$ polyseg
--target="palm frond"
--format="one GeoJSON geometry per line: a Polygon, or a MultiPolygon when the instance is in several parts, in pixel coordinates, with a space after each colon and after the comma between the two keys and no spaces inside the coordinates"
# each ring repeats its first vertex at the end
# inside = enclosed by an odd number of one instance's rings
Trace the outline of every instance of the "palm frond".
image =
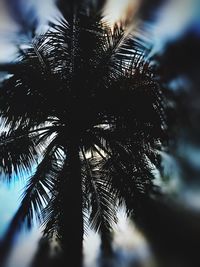
{"type": "Polygon", "coordinates": [[[60,238],[59,219],[61,210],[60,209],[59,201],[58,201],[56,196],[57,192],[53,194],[48,204],[45,208],[42,213],[42,215],[44,218],[44,236],[45,236],[49,239],[57,238],[55,239],[59,240],[60,238]]]}
{"type": "MultiPolygon", "coordinates": [[[[97,151],[101,159],[102,165],[102,172],[111,185],[109,190],[119,199],[120,203],[124,202],[126,204],[128,212],[134,211],[135,201],[137,202],[140,197],[150,194],[154,189],[153,181],[154,177],[152,170],[156,167],[159,167],[160,161],[160,156],[155,147],[158,143],[159,138],[156,136],[147,134],[146,135],[142,128],[138,133],[130,131],[129,127],[126,129],[121,128],[113,130],[108,128],[107,130],[99,128],[95,130],[95,137],[93,137],[93,142],[98,147],[97,151]]],[[[138,129],[134,127],[134,130],[138,129]]]]}
{"type": "Polygon", "coordinates": [[[56,177],[58,174],[59,168],[59,164],[55,154],[58,152],[57,141],[55,138],[48,147],[44,153],[44,157],[38,166],[35,173],[29,180],[24,190],[21,203],[8,228],[8,229],[3,238],[0,245],[0,249],[3,254],[0,256],[5,257],[9,252],[13,242],[14,238],[21,227],[25,225],[29,229],[32,225],[35,219],[42,221],[41,212],[50,200],[51,191],[54,186],[56,177]]]}
{"type": "Polygon", "coordinates": [[[44,236],[48,237],[50,239],[55,239],[55,238],[62,243],[63,235],[64,222],[69,221],[71,220],[70,215],[70,210],[69,205],[71,205],[69,202],[65,201],[66,198],[69,193],[68,190],[70,190],[69,185],[67,181],[69,177],[69,166],[68,161],[65,157],[65,159],[61,168],[55,184],[55,186],[51,193],[52,193],[51,199],[46,207],[42,212],[42,216],[44,217],[44,236]],[[63,206],[65,207],[63,210],[63,206]]]}
{"type": "Polygon", "coordinates": [[[61,191],[60,188],[65,186],[63,182],[66,178],[68,171],[68,163],[64,155],[63,157],[63,161],[59,168],[60,169],[56,179],[54,187],[51,191],[51,196],[47,206],[42,210],[42,217],[44,218],[43,223],[44,227],[44,236],[48,237],[50,239],[55,238],[59,240],[61,238],[60,233],[60,219],[63,208],[62,206],[63,202],[63,196],[60,191],[61,191]]]}
{"type": "Polygon", "coordinates": [[[102,43],[105,50],[104,56],[101,61],[104,65],[109,67],[111,75],[116,75],[112,77],[129,76],[133,75],[136,72],[143,73],[147,74],[148,67],[147,66],[148,64],[147,57],[151,49],[151,43],[142,37],[144,36],[138,32],[132,33],[127,34],[126,30],[125,25],[121,24],[116,24],[113,29],[111,29],[105,25],[104,31],[105,30],[102,43]]]}
{"type": "Polygon", "coordinates": [[[39,149],[36,145],[36,138],[29,136],[27,131],[20,129],[14,131],[6,132],[2,132],[0,136],[0,146],[1,150],[0,155],[0,164],[1,172],[5,174],[10,180],[13,174],[23,174],[24,172],[31,171],[34,164],[36,164],[40,153],[39,149]]]}
{"type": "MultiPolygon", "coordinates": [[[[105,172],[111,188],[111,192],[116,196],[119,201],[119,204],[125,204],[128,214],[135,212],[135,206],[141,198],[147,195],[151,194],[154,188],[153,182],[154,176],[151,172],[151,170],[146,162],[141,161],[141,156],[139,155],[140,160],[138,164],[138,162],[133,162],[131,166],[130,163],[127,166],[122,160],[122,158],[114,156],[109,158],[106,162],[102,162],[102,172],[105,172]]],[[[137,158],[137,156],[134,157],[137,158]]]]}
{"type": "Polygon", "coordinates": [[[70,244],[77,245],[76,241],[80,243],[83,232],[83,213],[82,190],[82,182],[80,170],[81,169],[77,167],[80,163],[79,152],[78,154],[79,148],[75,145],[73,146],[71,141],[67,146],[67,150],[65,142],[64,151],[65,159],[56,181],[54,189],[52,192],[52,197],[51,201],[47,207],[44,211],[45,219],[45,227],[44,234],[50,238],[57,237],[62,247],[70,247],[70,244]],[[74,224],[74,220],[79,226],[78,232],[77,236],[71,236],[71,230],[74,224]],[[67,242],[69,235],[77,241],[72,240],[71,242],[67,242]],[[73,203],[73,205],[70,204],[73,203]]]}
{"type": "Polygon", "coordinates": [[[1,85],[0,99],[1,107],[1,116],[7,119],[8,122],[17,123],[24,121],[32,121],[38,118],[38,123],[46,121],[49,116],[55,116],[55,100],[60,96],[56,94],[55,87],[59,91],[60,87],[56,85],[57,80],[56,76],[51,74],[50,64],[49,60],[45,58],[44,50],[48,48],[48,46],[44,47],[43,41],[39,37],[30,48],[24,51],[24,55],[21,55],[19,65],[11,65],[11,73],[13,68],[14,75],[4,80],[1,85]]]}
{"type": "Polygon", "coordinates": [[[117,222],[117,218],[116,213],[117,209],[116,201],[114,196],[110,190],[109,185],[106,181],[106,176],[103,176],[99,170],[98,161],[93,158],[87,159],[83,150],[82,151],[84,161],[84,165],[83,174],[86,178],[87,182],[85,195],[89,204],[90,202],[91,212],[89,218],[90,227],[102,234],[110,233],[113,225],[117,222]]]}

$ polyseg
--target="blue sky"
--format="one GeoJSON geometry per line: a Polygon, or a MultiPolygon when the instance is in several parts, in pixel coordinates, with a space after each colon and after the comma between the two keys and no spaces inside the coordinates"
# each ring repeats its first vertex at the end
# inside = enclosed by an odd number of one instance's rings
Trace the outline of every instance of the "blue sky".
{"type": "Polygon", "coordinates": [[[0,185],[0,199],[1,197],[0,206],[0,237],[2,237],[2,236],[18,206],[19,206],[20,200],[20,196],[22,192],[22,188],[24,187],[24,183],[23,182],[19,180],[14,183],[12,183],[9,185],[6,183],[1,182],[0,185]]]}

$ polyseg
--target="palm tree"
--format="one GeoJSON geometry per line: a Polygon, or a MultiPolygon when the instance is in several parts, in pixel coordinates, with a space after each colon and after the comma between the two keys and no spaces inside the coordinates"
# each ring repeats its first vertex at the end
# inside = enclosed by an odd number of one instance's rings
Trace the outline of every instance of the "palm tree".
{"type": "Polygon", "coordinates": [[[108,249],[112,228],[112,224],[116,222],[116,209],[119,204],[125,203],[128,213],[132,211],[136,200],[148,193],[153,187],[153,179],[152,168],[159,165],[159,155],[158,150],[164,137],[165,119],[162,93],[159,86],[154,79],[151,69],[146,59],[150,48],[140,39],[132,34],[128,34],[122,24],[115,25],[112,29],[104,22],[99,14],[99,5],[85,4],[72,1],[66,2],[60,0],[59,7],[63,17],[57,23],[49,22],[49,29],[46,33],[35,36],[30,44],[24,49],[20,49],[18,60],[14,63],[0,66],[1,70],[8,71],[11,75],[6,78],[1,85],[0,98],[0,108],[2,125],[6,128],[1,134],[0,139],[1,157],[0,162],[1,170],[10,182],[14,173],[30,176],[27,172],[34,171],[27,183],[20,206],[14,217],[1,245],[2,250],[1,254],[2,262],[6,252],[5,248],[9,247],[17,231],[24,224],[30,228],[35,218],[44,225],[44,235],[57,240],[73,266],[81,266],[82,254],[82,245],[84,230],[84,218],[88,217],[91,227],[100,232],[106,248],[108,249]]]}

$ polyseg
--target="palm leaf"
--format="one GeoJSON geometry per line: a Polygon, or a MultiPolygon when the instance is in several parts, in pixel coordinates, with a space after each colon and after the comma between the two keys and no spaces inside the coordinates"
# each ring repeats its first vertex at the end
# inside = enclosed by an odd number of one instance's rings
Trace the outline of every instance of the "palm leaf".
{"type": "Polygon", "coordinates": [[[40,213],[47,204],[50,199],[50,192],[54,186],[55,180],[59,170],[57,161],[56,154],[58,150],[57,144],[57,140],[55,138],[48,147],[44,153],[44,156],[35,173],[29,180],[27,185],[24,191],[21,203],[8,228],[0,245],[2,261],[9,252],[12,245],[13,240],[18,230],[24,225],[28,228],[30,228],[35,218],[41,222],[42,218],[40,213]]]}
{"type": "Polygon", "coordinates": [[[3,173],[10,179],[13,173],[18,174],[22,174],[26,171],[31,171],[33,165],[37,163],[38,158],[39,154],[39,147],[36,146],[36,138],[29,136],[27,131],[20,129],[17,130],[8,132],[2,132],[0,136],[0,146],[1,150],[0,155],[0,164],[1,172],[3,173]]]}
{"type": "Polygon", "coordinates": [[[110,233],[113,225],[117,222],[116,211],[116,204],[114,196],[110,191],[109,185],[106,181],[106,176],[103,176],[99,169],[98,161],[93,158],[87,159],[83,150],[82,151],[84,162],[84,166],[83,173],[87,178],[86,192],[85,193],[88,199],[89,204],[90,202],[91,212],[89,218],[90,227],[101,233],[110,233]]]}

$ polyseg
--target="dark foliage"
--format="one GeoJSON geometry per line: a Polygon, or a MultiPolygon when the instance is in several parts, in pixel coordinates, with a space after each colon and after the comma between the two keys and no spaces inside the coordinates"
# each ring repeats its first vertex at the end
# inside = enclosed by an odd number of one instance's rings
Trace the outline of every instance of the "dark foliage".
{"type": "MultiPolygon", "coordinates": [[[[90,225],[102,234],[102,241],[111,238],[112,224],[116,222],[116,210],[119,204],[125,203],[129,213],[134,211],[135,201],[154,190],[152,169],[158,167],[160,163],[159,151],[161,147],[161,142],[165,137],[165,122],[164,101],[160,87],[155,81],[151,70],[146,59],[148,52],[147,46],[137,37],[132,34],[127,34],[123,26],[116,26],[112,29],[102,22],[99,13],[101,5],[86,5],[78,3],[60,1],[58,5],[64,17],[56,23],[49,23],[49,29],[45,34],[34,37],[32,42],[27,49],[19,52],[18,62],[11,69],[11,76],[2,83],[0,94],[0,108],[1,118],[9,130],[1,135],[1,169],[10,179],[13,172],[17,174],[23,170],[29,171],[35,163],[37,169],[30,179],[24,192],[21,204],[6,235],[7,244],[12,241],[15,231],[25,222],[29,227],[35,217],[45,225],[44,235],[50,238],[58,240],[63,248],[70,253],[76,249],[78,257],[82,255],[75,247],[81,247],[83,232],[83,214],[89,216],[90,225]]],[[[73,263],[75,267],[81,264],[78,260],[73,263]]]]}

